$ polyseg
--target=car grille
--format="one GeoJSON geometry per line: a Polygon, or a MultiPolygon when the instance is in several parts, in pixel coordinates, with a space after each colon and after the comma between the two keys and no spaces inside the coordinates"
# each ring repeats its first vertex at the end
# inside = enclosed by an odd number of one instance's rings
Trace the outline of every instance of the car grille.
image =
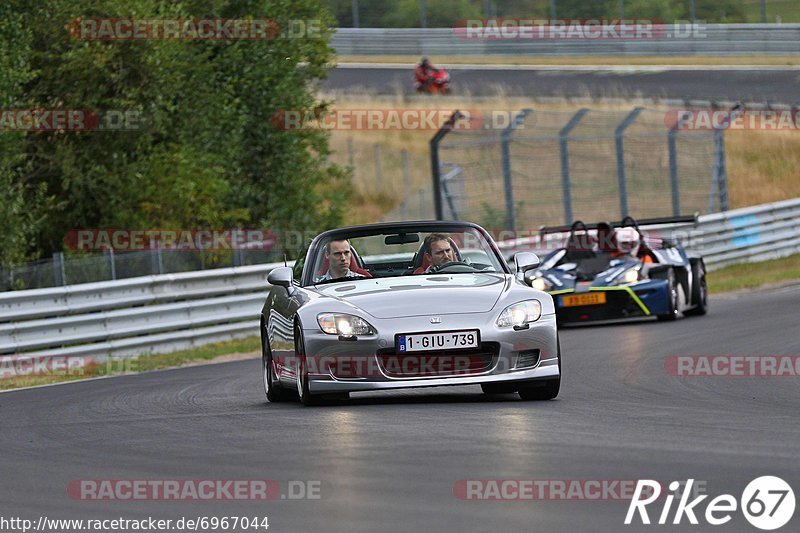
{"type": "Polygon", "coordinates": [[[456,350],[397,354],[394,348],[381,349],[376,354],[382,370],[388,376],[394,378],[426,378],[446,376],[467,376],[479,374],[485,372],[493,367],[499,352],[499,343],[482,343],[478,349],[472,351],[456,350]]]}

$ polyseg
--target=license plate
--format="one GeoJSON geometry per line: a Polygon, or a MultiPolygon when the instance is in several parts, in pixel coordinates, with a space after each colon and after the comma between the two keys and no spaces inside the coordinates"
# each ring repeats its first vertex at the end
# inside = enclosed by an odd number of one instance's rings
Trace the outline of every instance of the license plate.
{"type": "Polygon", "coordinates": [[[601,305],[606,303],[606,294],[603,292],[593,292],[595,293],[590,293],[575,295],[565,295],[561,297],[561,306],[564,307],[585,306],[590,305],[601,305]]]}
{"type": "Polygon", "coordinates": [[[397,335],[396,345],[398,353],[460,349],[476,348],[480,345],[479,334],[479,330],[464,330],[458,331],[410,334],[405,334],[397,335]]]}

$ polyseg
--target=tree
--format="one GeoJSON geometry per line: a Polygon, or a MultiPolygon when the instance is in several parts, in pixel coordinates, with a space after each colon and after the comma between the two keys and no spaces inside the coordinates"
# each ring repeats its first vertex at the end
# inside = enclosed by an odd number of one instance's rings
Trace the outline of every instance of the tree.
{"type": "MultiPolygon", "coordinates": [[[[38,226],[37,252],[42,256],[61,249],[65,232],[72,228],[116,227],[151,228],[184,228],[240,226],[318,230],[339,222],[341,198],[347,194],[347,173],[327,164],[328,136],[322,131],[282,131],[269,119],[282,109],[310,110],[327,104],[316,101],[313,83],[324,76],[334,56],[329,44],[332,20],[317,0],[186,0],[166,3],[159,0],[100,0],[88,6],[79,0],[55,0],[41,4],[13,0],[5,6],[9,13],[16,13],[31,43],[13,60],[28,65],[26,75],[2,82],[25,96],[25,108],[103,110],[138,114],[137,128],[129,131],[30,131],[17,136],[16,144],[3,151],[14,155],[16,165],[2,165],[19,195],[41,190],[60,200],[50,206],[44,222],[38,226]],[[158,19],[225,18],[267,18],[275,20],[282,33],[263,40],[80,40],[69,33],[77,17],[158,19]]],[[[1,50],[18,49],[15,38],[5,31],[1,50]]]]}

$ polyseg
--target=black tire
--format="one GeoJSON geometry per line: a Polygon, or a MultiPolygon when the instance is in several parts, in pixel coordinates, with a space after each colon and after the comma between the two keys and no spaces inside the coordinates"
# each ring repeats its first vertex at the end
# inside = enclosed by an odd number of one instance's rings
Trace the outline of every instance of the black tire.
{"type": "Polygon", "coordinates": [[[676,280],[674,270],[670,268],[667,272],[666,277],[668,284],[667,289],[669,300],[668,313],[657,315],[658,320],[665,321],[673,321],[677,319],[679,312],[679,297],[678,293],[681,289],[676,280]]]}
{"type": "Polygon", "coordinates": [[[685,316],[701,316],[707,314],[708,304],[707,302],[708,296],[706,277],[706,268],[703,260],[701,258],[692,264],[692,276],[693,280],[692,293],[692,302],[693,308],[684,312],[685,316]]]}
{"type": "Polygon", "coordinates": [[[297,365],[296,373],[297,391],[299,401],[305,406],[312,406],[320,404],[320,398],[311,394],[309,389],[308,376],[308,371],[302,330],[298,327],[295,331],[295,357],[297,365]]]}
{"type": "Polygon", "coordinates": [[[518,393],[521,399],[525,401],[544,401],[553,399],[557,397],[560,391],[561,377],[561,360],[560,337],[557,335],[557,356],[558,360],[559,376],[554,379],[534,381],[519,387],[518,393]]]}
{"type": "Polygon", "coordinates": [[[272,354],[268,338],[262,330],[262,379],[266,397],[269,402],[281,402],[286,400],[288,391],[282,388],[278,379],[274,372],[272,361],[272,354]]]}

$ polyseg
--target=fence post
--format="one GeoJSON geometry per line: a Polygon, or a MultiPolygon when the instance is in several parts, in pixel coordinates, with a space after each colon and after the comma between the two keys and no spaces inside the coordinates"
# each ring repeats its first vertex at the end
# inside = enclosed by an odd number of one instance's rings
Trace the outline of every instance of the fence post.
{"type": "Polygon", "coordinates": [[[571,198],[571,190],[569,164],[568,143],[568,137],[571,132],[588,112],[588,108],[581,108],[559,132],[560,153],[562,182],[562,193],[564,205],[565,219],[565,224],[571,224],[573,220],[573,216],[571,198]]]}
{"type": "Polygon", "coordinates": [[[429,141],[430,156],[431,160],[435,216],[436,220],[443,220],[443,215],[441,191],[441,173],[439,157],[439,145],[442,140],[453,128],[456,121],[463,116],[461,112],[456,109],[445,123],[429,141]]]}
{"type": "Polygon", "coordinates": [[[63,252],[55,252],[53,255],[53,266],[54,282],[54,286],[65,286],[66,282],[64,256],[63,252]]]}
{"type": "Polygon", "coordinates": [[[621,217],[628,216],[627,188],[624,163],[624,151],[623,138],[624,132],[636,119],[644,108],[637,107],[632,110],[618,126],[615,131],[615,137],[618,180],[619,188],[621,217]]]}
{"type": "Polygon", "coordinates": [[[506,229],[512,232],[515,231],[515,217],[513,187],[510,149],[511,137],[532,111],[531,109],[526,108],[516,115],[511,123],[503,131],[501,135],[501,150],[506,210],[506,229]]]}
{"type": "Polygon", "coordinates": [[[151,272],[154,274],[164,274],[163,261],[161,252],[160,243],[155,239],[150,241],[150,245],[151,267],[151,272]]]}
{"type": "Polygon", "coordinates": [[[401,157],[403,177],[403,200],[401,203],[401,215],[404,220],[408,220],[408,203],[410,195],[410,168],[408,151],[405,149],[401,149],[401,157]]]}
{"type": "Polygon", "coordinates": [[[376,183],[379,189],[382,184],[382,179],[381,156],[381,148],[379,143],[374,143],[373,147],[374,155],[374,163],[375,167],[376,183]]]}
{"type": "Polygon", "coordinates": [[[718,187],[720,211],[726,211],[729,209],[728,200],[728,191],[727,176],[726,159],[724,143],[724,129],[715,129],[715,166],[716,174],[715,179],[718,187]]]}
{"type": "Polygon", "coordinates": [[[676,125],[672,126],[668,133],[668,142],[669,164],[670,179],[672,196],[672,206],[673,216],[680,216],[680,205],[679,182],[678,176],[677,153],[676,141],[677,129],[677,122],[676,125]]]}

